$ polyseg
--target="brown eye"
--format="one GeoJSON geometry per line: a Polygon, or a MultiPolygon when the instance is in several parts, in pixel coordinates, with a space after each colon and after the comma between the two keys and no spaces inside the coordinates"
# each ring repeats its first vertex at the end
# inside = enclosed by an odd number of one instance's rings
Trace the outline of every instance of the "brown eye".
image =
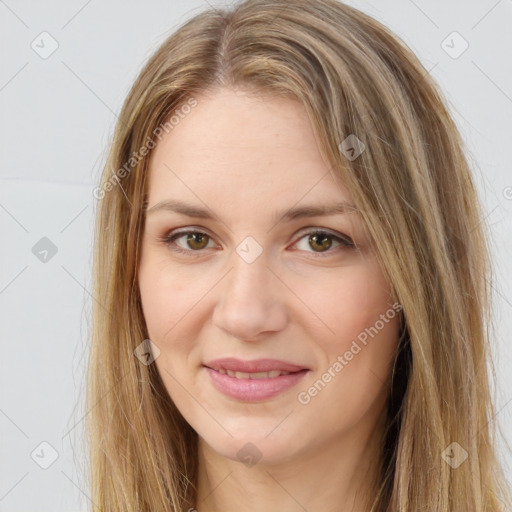
{"type": "Polygon", "coordinates": [[[328,250],[332,245],[332,236],[325,233],[315,234],[317,233],[310,235],[309,240],[309,244],[314,250],[318,252],[322,252],[328,250]]]}
{"type": "Polygon", "coordinates": [[[199,252],[204,249],[208,248],[208,245],[211,241],[211,237],[205,233],[198,231],[184,231],[164,236],[161,240],[166,246],[175,251],[183,253],[189,252],[187,253],[199,252]]]}
{"type": "Polygon", "coordinates": [[[354,242],[348,237],[346,235],[336,234],[317,229],[317,230],[306,233],[294,244],[297,248],[306,252],[311,252],[319,254],[324,253],[334,253],[345,248],[351,248],[355,247],[354,242]]]}
{"type": "Polygon", "coordinates": [[[207,246],[209,238],[207,234],[196,232],[187,234],[186,242],[191,249],[198,250],[203,249],[207,246]]]}

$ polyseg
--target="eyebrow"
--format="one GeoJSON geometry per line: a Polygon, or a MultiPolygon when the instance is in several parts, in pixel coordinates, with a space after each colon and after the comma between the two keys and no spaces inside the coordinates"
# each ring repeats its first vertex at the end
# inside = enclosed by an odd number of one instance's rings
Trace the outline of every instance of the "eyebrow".
{"type": "MultiPolygon", "coordinates": [[[[353,213],[360,213],[357,207],[347,202],[341,202],[336,204],[314,205],[307,205],[293,208],[280,212],[274,212],[273,221],[282,221],[286,222],[301,218],[325,216],[353,213]]],[[[200,206],[188,204],[177,200],[164,200],[147,209],[147,203],[145,204],[144,215],[150,215],[159,212],[173,212],[196,218],[207,219],[213,220],[218,218],[208,208],[204,208],[200,206]]]]}

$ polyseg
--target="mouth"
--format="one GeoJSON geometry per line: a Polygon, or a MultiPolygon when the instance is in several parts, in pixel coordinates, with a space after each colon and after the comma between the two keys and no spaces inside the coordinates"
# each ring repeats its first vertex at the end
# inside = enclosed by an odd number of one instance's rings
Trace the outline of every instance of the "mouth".
{"type": "MultiPolygon", "coordinates": [[[[289,375],[292,373],[299,373],[297,372],[291,372],[275,370],[270,371],[266,372],[248,372],[234,371],[221,368],[217,370],[213,368],[210,368],[215,371],[221,374],[227,375],[239,379],[266,379],[278,377],[284,375],[289,375]]],[[[308,371],[306,370],[299,370],[302,371],[308,371]]]]}
{"type": "Polygon", "coordinates": [[[311,369],[289,362],[267,359],[248,361],[243,361],[232,358],[225,358],[209,362],[203,366],[209,375],[214,387],[228,397],[245,402],[255,402],[267,400],[295,386],[311,369]]]}
{"type": "Polygon", "coordinates": [[[231,376],[239,378],[269,378],[268,375],[262,375],[272,373],[272,378],[283,374],[288,374],[310,369],[306,366],[286,361],[273,359],[242,360],[235,358],[228,357],[209,361],[203,365],[218,372],[226,373],[231,376]],[[277,375],[275,372],[279,372],[277,375]]]}

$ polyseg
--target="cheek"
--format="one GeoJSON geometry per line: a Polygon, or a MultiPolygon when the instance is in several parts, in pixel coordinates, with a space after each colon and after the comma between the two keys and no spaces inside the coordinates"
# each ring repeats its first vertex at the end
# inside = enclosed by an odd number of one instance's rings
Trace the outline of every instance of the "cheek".
{"type": "Polygon", "coordinates": [[[175,309],[172,305],[174,293],[174,290],[165,285],[161,280],[161,276],[148,261],[147,264],[141,265],[139,272],[139,284],[142,308],[149,336],[152,340],[159,343],[165,330],[170,328],[174,324],[175,309]]]}
{"type": "Polygon", "coordinates": [[[177,271],[171,272],[165,268],[165,262],[151,256],[141,258],[139,269],[138,280],[140,291],[142,308],[148,331],[149,337],[160,345],[169,336],[169,332],[175,332],[196,300],[192,282],[187,284],[177,271]]]}
{"type": "Polygon", "coordinates": [[[391,308],[391,294],[389,285],[384,279],[380,271],[380,267],[373,262],[369,261],[367,265],[353,266],[344,270],[343,274],[331,279],[327,278],[319,282],[304,284],[308,305],[311,311],[316,312],[326,328],[327,338],[339,344],[348,343],[362,331],[375,323],[379,316],[391,308]]]}
{"type": "Polygon", "coordinates": [[[149,337],[160,349],[160,354],[155,362],[170,395],[174,398],[181,393],[182,389],[179,383],[188,383],[201,359],[200,346],[195,343],[203,326],[207,321],[207,306],[206,295],[213,285],[215,275],[210,279],[198,279],[197,274],[193,276],[185,276],[174,266],[170,268],[169,263],[159,255],[147,253],[146,257],[140,260],[138,279],[143,313],[149,337]]]}
{"type": "Polygon", "coordinates": [[[200,291],[190,288],[178,272],[171,272],[165,269],[165,263],[155,258],[141,259],[139,270],[139,284],[142,307],[149,338],[158,346],[160,353],[155,362],[160,375],[169,394],[172,398],[181,404],[186,402],[186,397],[180,397],[181,383],[187,383],[190,375],[189,361],[190,353],[194,349],[189,340],[194,337],[194,332],[197,328],[196,316],[192,315],[192,311],[197,314],[198,309],[193,309],[200,291]]]}
{"type": "Polygon", "coordinates": [[[365,265],[351,267],[342,278],[325,283],[322,287],[323,293],[318,292],[313,296],[314,306],[331,332],[324,329],[326,334],[317,338],[325,355],[326,368],[319,371],[330,369],[336,376],[332,392],[343,394],[347,387],[353,390],[357,388],[358,392],[350,391],[353,398],[361,391],[361,398],[373,396],[386,383],[391,371],[391,364],[398,341],[399,315],[393,307],[391,288],[385,279],[376,259],[369,259],[365,265]],[[338,365],[336,370],[331,367],[335,361],[341,362],[342,368],[338,365]]]}
{"type": "Polygon", "coordinates": [[[355,425],[366,415],[379,415],[384,407],[385,394],[389,386],[394,357],[398,341],[399,315],[391,306],[388,293],[381,292],[371,296],[364,294],[357,296],[343,295],[349,299],[344,307],[338,309],[338,319],[331,318],[331,323],[336,333],[336,338],[330,335],[317,338],[323,357],[323,363],[308,383],[301,388],[302,394],[297,398],[301,404],[310,403],[311,407],[307,404],[303,413],[312,421],[321,413],[326,423],[333,425],[338,425],[340,429],[347,429],[355,425]]]}

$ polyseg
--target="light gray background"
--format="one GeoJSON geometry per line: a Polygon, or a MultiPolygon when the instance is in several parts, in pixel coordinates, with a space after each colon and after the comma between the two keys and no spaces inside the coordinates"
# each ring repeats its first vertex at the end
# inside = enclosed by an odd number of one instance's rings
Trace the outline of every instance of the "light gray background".
{"type": "MultiPolygon", "coordinates": [[[[109,139],[124,97],[145,60],[176,27],[207,4],[201,1],[153,0],[148,2],[83,0],[45,2],[0,0],[0,91],[1,125],[0,224],[2,239],[0,285],[1,344],[0,375],[0,512],[84,511],[93,508],[80,474],[84,463],[80,455],[82,421],[87,412],[83,406],[83,376],[86,359],[91,297],[91,242],[95,201],[91,192],[97,184],[109,139]],[[59,251],[45,263],[36,258],[31,249],[44,236],[54,243],[59,251]],[[42,31],[48,32],[59,43],[56,51],[45,60],[31,48],[32,41],[41,48],[42,31]],[[51,461],[52,449],[40,443],[47,442],[58,452],[58,459],[46,470],[37,464],[51,461]]],[[[512,258],[512,190],[511,154],[512,84],[512,2],[508,0],[434,1],[419,0],[352,1],[348,3],[376,17],[404,39],[443,88],[468,147],[494,237],[495,266],[498,278],[495,287],[496,329],[493,341],[498,364],[497,416],[508,441],[512,445],[512,347],[509,335],[512,329],[512,258]],[[451,32],[456,31],[470,44],[467,50],[455,59],[446,52],[448,44],[456,51],[462,46],[451,32]]],[[[510,453],[502,456],[512,477],[510,453]]],[[[51,40],[46,39],[43,46],[48,50],[51,40]]]]}

